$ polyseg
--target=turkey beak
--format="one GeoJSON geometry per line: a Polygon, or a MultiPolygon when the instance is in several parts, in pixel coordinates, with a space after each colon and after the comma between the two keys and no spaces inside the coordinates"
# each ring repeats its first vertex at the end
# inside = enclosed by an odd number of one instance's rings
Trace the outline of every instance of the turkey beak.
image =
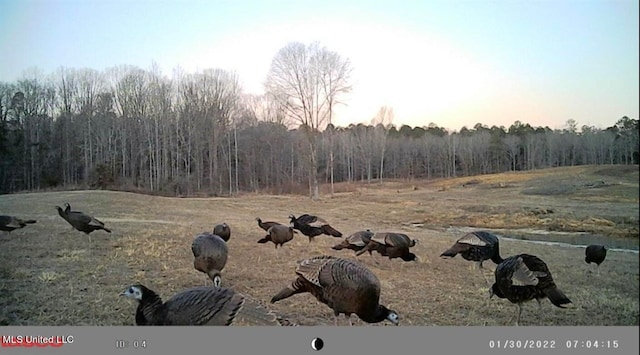
{"type": "Polygon", "coordinates": [[[491,288],[489,288],[489,299],[491,299],[494,295],[493,289],[491,288]]]}

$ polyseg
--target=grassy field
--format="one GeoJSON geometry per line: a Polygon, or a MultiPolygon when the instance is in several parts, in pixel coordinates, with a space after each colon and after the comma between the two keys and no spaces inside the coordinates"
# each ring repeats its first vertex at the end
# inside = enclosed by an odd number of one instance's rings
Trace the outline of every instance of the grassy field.
{"type": "MultiPolygon", "coordinates": [[[[310,243],[301,234],[277,253],[272,244],[256,244],[265,233],[258,227],[254,217],[288,223],[288,214],[318,214],[346,235],[362,229],[403,232],[420,241],[412,250],[422,259],[418,264],[380,258],[380,265],[374,264],[366,254],[358,258],[382,280],[381,302],[401,315],[401,325],[452,325],[457,326],[512,325],[516,307],[504,299],[488,299],[488,288],[479,271],[461,257],[442,259],[438,255],[463,234],[450,227],[503,228],[529,228],[570,232],[582,231],[638,240],[638,165],[632,166],[589,166],[427,181],[389,181],[382,184],[337,184],[334,196],[325,195],[317,202],[302,196],[275,196],[251,194],[230,198],[171,198],[107,191],[42,192],[0,196],[0,213],[38,219],[38,223],[10,233],[0,233],[0,325],[134,325],[135,302],[118,296],[127,285],[140,282],[157,291],[164,299],[188,287],[203,285],[207,277],[194,269],[190,245],[197,233],[212,230],[214,224],[226,221],[232,229],[229,260],[223,272],[223,284],[265,302],[293,279],[296,260],[322,254],[353,258],[353,251],[329,249],[342,239],[323,236],[310,243]],[[85,234],[75,231],[56,213],[55,206],[67,203],[102,220],[114,233],[93,232],[91,244],[85,234]]],[[[525,305],[521,325],[639,325],[639,262],[637,253],[610,251],[598,276],[584,261],[584,248],[537,244],[514,240],[502,240],[502,257],[524,252],[540,256],[548,265],[558,285],[576,305],[571,309],[558,309],[545,300],[540,318],[535,301],[525,305]]],[[[304,293],[269,306],[299,325],[334,324],[331,310],[304,293]]],[[[487,261],[485,275],[492,279],[495,265],[487,261]]]]}

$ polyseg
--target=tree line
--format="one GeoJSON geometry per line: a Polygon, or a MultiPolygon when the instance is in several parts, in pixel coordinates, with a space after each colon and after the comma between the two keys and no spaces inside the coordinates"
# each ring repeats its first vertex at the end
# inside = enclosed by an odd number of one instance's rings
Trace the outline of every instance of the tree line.
{"type": "Polygon", "coordinates": [[[570,119],[563,130],[537,127],[516,120],[510,127],[478,125],[451,132],[432,123],[424,127],[394,126],[393,108],[383,106],[373,118],[363,118],[365,123],[336,127],[331,123],[334,110],[350,92],[351,65],[348,60],[318,44],[289,43],[275,55],[266,82],[264,95],[244,94],[236,73],[220,69],[207,69],[192,74],[176,68],[170,76],[163,75],[155,64],[149,69],[125,65],[104,70],[63,68],[47,75],[35,71],[12,83],[0,82],[0,193],[76,188],[117,189],[175,196],[200,195],[231,195],[241,192],[291,193],[305,191],[312,197],[319,197],[319,184],[327,183],[333,193],[334,183],[360,181],[375,182],[384,179],[430,179],[587,164],[638,164],[638,120],[627,117],[611,118],[615,123],[605,129],[588,126],[578,127],[577,121],[570,119]]]}

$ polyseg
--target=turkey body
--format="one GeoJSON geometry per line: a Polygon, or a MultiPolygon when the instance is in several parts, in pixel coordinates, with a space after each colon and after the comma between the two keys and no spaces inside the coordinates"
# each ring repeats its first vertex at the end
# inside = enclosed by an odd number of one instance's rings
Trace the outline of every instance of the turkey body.
{"type": "Polygon", "coordinates": [[[545,262],[536,256],[527,254],[519,254],[505,259],[497,267],[495,271],[495,282],[490,289],[490,295],[504,298],[517,305],[518,311],[516,325],[520,324],[519,323],[522,311],[522,304],[535,299],[538,303],[541,311],[541,300],[547,298],[557,307],[562,308],[566,308],[573,304],[571,301],[557,286],[545,262]]]}
{"type": "Polygon", "coordinates": [[[406,234],[389,232],[380,232],[374,234],[366,246],[355,254],[357,257],[365,252],[377,251],[380,255],[388,257],[390,259],[399,258],[405,261],[418,261],[419,259],[414,253],[410,252],[410,248],[416,245],[417,241],[409,238],[406,234]]]}
{"type": "MultiPolygon", "coordinates": [[[[364,249],[371,239],[374,233],[369,230],[364,230],[353,233],[346,238],[342,242],[332,246],[332,249],[337,250],[347,249],[352,250],[356,252],[364,249]]],[[[371,250],[368,254],[372,255],[371,250]]]]}
{"type": "Polygon", "coordinates": [[[294,215],[289,215],[292,228],[296,229],[309,238],[309,243],[315,237],[323,234],[339,238],[342,237],[342,233],[337,230],[330,225],[323,219],[314,215],[304,214],[296,218],[294,215]]]}
{"type": "Polygon", "coordinates": [[[499,238],[490,232],[482,231],[475,231],[464,235],[455,242],[451,247],[440,254],[441,257],[447,257],[452,258],[459,254],[463,259],[476,262],[482,276],[487,284],[491,284],[483,272],[483,261],[487,260],[491,260],[496,264],[500,264],[504,259],[500,256],[499,245],[499,238]]]}
{"type": "Polygon", "coordinates": [[[585,263],[594,263],[599,266],[605,259],[607,254],[607,248],[603,245],[589,245],[585,251],[585,263]]]}
{"type": "Polygon", "coordinates": [[[4,215],[0,215],[0,230],[3,231],[10,232],[14,230],[23,228],[29,224],[33,224],[38,221],[32,219],[28,220],[21,219],[13,216],[4,215]]]}
{"type": "MultiPolygon", "coordinates": [[[[103,230],[108,233],[112,232],[109,228],[105,227],[105,224],[101,221],[94,217],[79,211],[72,211],[69,203],[65,203],[66,208],[63,210],[61,207],[57,206],[56,207],[60,216],[65,220],[75,229],[79,231],[83,232],[88,235],[94,231],[99,230],[103,230]]],[[[89,240],[91,241],[90,235],[89,240]]]]}
{"type": "Polygon", "coordinates": [[[320,302],[326,305],[333,310],[334,314],[335,325],[338,325],[338,316],[343,313],[349,320],[349,324],[352,325],[350,317],[354,313],[362,320],[368,323],[376,323],[387,320],[398,326],[399,318],[397,313],[379,304],[380,292],[380,283],[375,274],[356,261],[328,256],[319,256],[300,261],[296,269],[297,278],[289,285],[272,297],[271,304],[299,293],[310,293],[320,302]]]}
{"type": "Polygon", "coordinates": [[[275,224],[270,227],[267,231],[267,235],[256,242],[262,244],[266,243],[270,241],[274,244],[276,249],[280,246],[281,247],[285,244],[293,239],[295,231],[294,231],[293,227],[288,226],[279,224],[275,224]]]}
{"type": "Polygon", "coordinates": [[[480,267],[482,267],[482,262],[486,260],[491,260],[496,264],[500,264],[503,260],[499,252],[499,241],[497,236],[489,232],[483,231],[477,231],[466,234],[455,242],[454,245],[445,251],[439,256],[444,257],[454,257],[459,254],[465,260],[478,262],[480,267]]]}
{"type": "Polygon", "coordinates": [[[223,223],[215,226],[214,225],[213,234],[217,235],[222,238],[225,242],[228,242],[230,238],[231,234],[231,230],[228,224],[227,223],[223,223]]]}
{"type": "Polygon", "coordinates": [[[135,316],[135,324],[141,326],[228,326],[238,321],[243,325],[296,325],[281,317],[280,317],[257,301],[230,288],[212,287],[194,287],[178,293],[165,302],[161,298],[156,292],[140,284],[136,284],[128,287],[120,294],[138,301],[135,316]]]}
{"type": "Polygon", "coordinates": [[[228,256],[228,247],[225,241],[217,235],[206,232],[199,235],[193,240],[191,248],[194,258],[194,268],[199,271],[207,274],[215,286],[220,286],[221,282],[221,272],[224,268],[227,262],[228,256]]]}
{"type": "Polygon", "coordinates": [[[280,223],[272,221],[269,221],[263,222],[260,217],[256,217],[256,221],[257,221],[259,227],[265,231],[268,231],[270,227],[271,227],[274,225],[281,225],[280,223]]]}
{"type": "Polygon", "coordinates": [[[607,253],[607,248],[603,245],[599,245],[593,244],[586,247],[585,253],[585,261],[587,264],[594,263],[596,264],[596,268],[598,276],[600,273],[600,264],[605,260],[607,253]]]}

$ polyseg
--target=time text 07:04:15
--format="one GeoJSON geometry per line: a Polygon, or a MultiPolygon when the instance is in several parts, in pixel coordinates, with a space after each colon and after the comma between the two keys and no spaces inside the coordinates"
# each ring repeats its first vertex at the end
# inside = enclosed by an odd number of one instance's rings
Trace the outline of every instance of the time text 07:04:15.
{"type": "Polygon", "coordinates": [[[590,349],[594,348],[611,349],[615,349],[619,348],[619,340],[566,340],[566,349],[590,349]]]}

